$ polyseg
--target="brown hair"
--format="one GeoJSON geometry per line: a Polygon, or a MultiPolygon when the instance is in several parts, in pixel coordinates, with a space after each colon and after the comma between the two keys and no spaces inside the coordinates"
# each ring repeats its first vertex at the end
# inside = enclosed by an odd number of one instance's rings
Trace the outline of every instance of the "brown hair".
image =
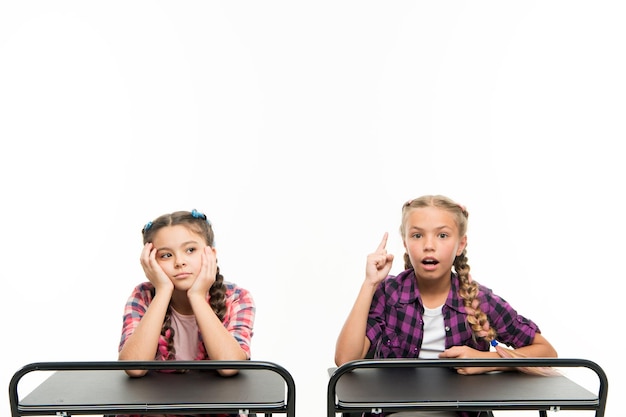
{"type": "MultiPolygon", "coordinates": [[[[479,302],[477,298],[479,290],[478,284],[472,280],[469,273],[470,269],[467,256],[467,245],[461,254],[456,256],[453,264],[454,270],[458,276],[459,282],[459,295],[463,300],[465,308],[467,312],[467,320],[471,327],[476,337],[480,337],[490,342],[496,338],[495,330],[490,325],[487,316],[480,308],[479,302]]],[[[469,214],[465,207],[457,203],[448,197],[440,195],[426,195],[406,202],[402,208],[402,219],[400,229],[403,240],[408,216],[412,210],[419,208],[430,207],[434,207],[445,210],[453,215],[459,232],[459,236],[462,237],[466,234],[469,214]]],[[[404,258],[405,269],[414,269],[406,252],[404,258]]]]}
{"type": "MultiPolygon", "coordinates": [[[[202,236],[208,246],[214,247],[214,233],[210,222],[204,214],[195,210],[189,211],[178,211],[160,216],[154,220],[147,223],[142,229],[143,241],[144,245],[152,241],[155,235],[160,228],[182,225],[192,232],[202,236]]],[[[226,310],[226,287],[218,265],[217,269],[215,281],[209,290],[209,304],[219,319],[223,321],[226,310]]],[[[167,342],[168,350],[164,355],[167,360],[175,359],[175,350],[173,346],[173,342],[174,330],[171,326],[171,306],[169,306],[165,316],[161,334],[167,342]]]]}

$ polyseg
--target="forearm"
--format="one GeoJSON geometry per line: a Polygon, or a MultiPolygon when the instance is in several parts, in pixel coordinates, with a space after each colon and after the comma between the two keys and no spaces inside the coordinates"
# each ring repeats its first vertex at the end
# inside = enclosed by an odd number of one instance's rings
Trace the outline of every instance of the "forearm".
{"type": "Polygon", "coordinates": [[[366,282],[362,285],[355,302],[341,330],[337,340],[335,352],[335,363],[339,366],[349,361],[364,358],[370,346],[369,341],[366,336],[367,323],[369,311],[376,287],[366,282]]]}
{"type": "MultiPolygon", "coordinates": [[[[224,326],[204,297],[190,297],[191,306],[197,321],[205,348],[210,359],[217,360],[244,360],[248,359],[247,354],[242,348],[239,343],[235,338],[224,326]]],[[[220,371],[221,374],[226,375],[237,373],[234,371],[220,371]]]]}
{"type": "Polygon", "coordinates": [[[536,333],[532,343],[529,345],[515,349],[516,352],[526,357],[533,357],[537,358],[544,357],[557,357],[558,355],[556,351],[552,345],[548,341],[548,340],[539,333],[536,333]]]}
{"type": "Polygon", "coordinates": [[[166,294],[161,295],[157,294],[150,304],[145,313],[131,335],[128,337],[118,355],[119,360],[154,360],[156,355],[160,335],[164,320],[169,304],[170,297],[166,294]]]}
{"type": "MultiPolygon", "coordinates": [[[[552,346],[544,337],[537,333],[534,338],[533,342],[529,345],[512,350],[510,350],[500,344],[496,348],[496,352],[488,352],[491,353],[496,353],[496,358],[510,358],[508,357],[517,358],[553,358],[557,357],[557,352],[552,346]]],[[[527,368],[515,368],[523,371],[530,369],[530,373],[541,373],[543,372],[540,367],[531,367],[527,368]]],[[[514,368],[500,368],[496,370],[510,370],[514,368]]]]}

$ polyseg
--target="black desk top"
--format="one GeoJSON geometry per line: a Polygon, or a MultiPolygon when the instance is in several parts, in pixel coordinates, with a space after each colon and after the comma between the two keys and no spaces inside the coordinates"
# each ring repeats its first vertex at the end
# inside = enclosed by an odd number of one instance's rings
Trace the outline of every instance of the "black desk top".
{"type": "Polygon", "coordinates": [[[578,405],[584,404],[593,405],[597,404],[598,396],[581,387],[563,376],[544,377],[512,372],[463,376],[450,369],[434,368],[387,368],[385,369],[363,369],[346,374],[338,381],[336,389],[339,405],[346,407],[360,407],[373,408],[383,404],[387,407],[397,405],[420,404],[426,407],[454,404],[455,407],[470,406],[484,407],[492,406],[496,403],[510,405],[532,405],[537,404],[566,405],[574,402],[578,405]]]}
{"type": "Polygon", "coordinates": [[[140,411],[178,409],[184,408],[190,412],[201,409],[205,411],[228,408],[232,410],[233,405],[240,409],[261,408],[277,409],[284,405],[284,384],[280,376],[270,371],[241,371],[238,375],[231,377],[222,377],[212,372],[193,371],[186,373],[166,373],[153,371],[140,378],[129,378],[123,370],[57,371],[20,402],[20,410],[25,411],[61,409],[66,411],[106,409],[110,412],[118,408],[130,409],[140,411]]]}
{"type": "MultiPolygon", "coordinates": [[[[123,414],[130,413],[153,414],[161,413],[182,414],[254,412],[265,413],[281,413],[294,414],[294,385],[288,374],[280,368],[278,373],[276,368],[266,369],[259,367],[248,369],[240,369],[237,375],[226,377],[220,376],[214,368],[206,369],[195,368],[183,373],[161,372],[153,368],[143,377],[131,378],[121,369],[108,369],[102,366],[84,369],[75,366],[68,369],[55,370],[49,377],[23,398],[12,402],[13,416],[32,415],[47,415],[63,412],[70,414],[123,414]]],[[[10,390],[16,389],[19,378],[15,377],[10,390]]],[[[35,366],[33,370],[50,370],[35,366]]]]}

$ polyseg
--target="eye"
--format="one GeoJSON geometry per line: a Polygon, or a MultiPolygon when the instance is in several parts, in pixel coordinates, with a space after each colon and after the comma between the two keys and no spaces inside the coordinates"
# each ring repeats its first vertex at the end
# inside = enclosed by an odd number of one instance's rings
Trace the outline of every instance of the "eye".
{"type": "Polygon", "coordinates": [[[418,239],[422,237],[423,236],[419,233],[415,233],[410,236],[413,238],[418,239]]]}
{"type": "Polygon", "coordinates": [[[186,249],[186,252],[191,254],[192,253],[196,251],[196,248],[194,247],[190,247],[186,249]]]}
{"type": "Polygon", "coordinates": [[[443,239],[448,237],[448,234],[446,233],[439,233],[438,237],[443,239]]]}
{"type": "Polygon", "coordinates": [[[171,257],[173,255],[170,253],[167,252],[159,254],[159,258],[162,259],[166,259],[171,257]]]}

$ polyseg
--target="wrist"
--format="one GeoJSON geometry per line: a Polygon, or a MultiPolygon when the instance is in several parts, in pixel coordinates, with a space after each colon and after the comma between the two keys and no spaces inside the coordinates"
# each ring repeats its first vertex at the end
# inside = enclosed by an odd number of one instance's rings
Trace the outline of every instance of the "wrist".
{"type": "Polygon", "coordinates": [[[206,291],[202,292],[193,291],[190,289],[187,293],[187,297],[190,303],[198,302],[207,303],[206,296],[207,292],[206,291]]]}
{"type": "Polygon", "coordinates": [[[362,285],[361,290],[364,291],[370,292],[373,294],[377,289],[380,284],[380,281],[374,280],[372,280],[368,278],[366,278],[362,285]]]}
{"type": "Polygon", "coordinates": [[[154,285],[154,289],[155,297],[168,297],[168,299],[172,295],[174,290],[174,286],[172,285],[154,285]]]}

